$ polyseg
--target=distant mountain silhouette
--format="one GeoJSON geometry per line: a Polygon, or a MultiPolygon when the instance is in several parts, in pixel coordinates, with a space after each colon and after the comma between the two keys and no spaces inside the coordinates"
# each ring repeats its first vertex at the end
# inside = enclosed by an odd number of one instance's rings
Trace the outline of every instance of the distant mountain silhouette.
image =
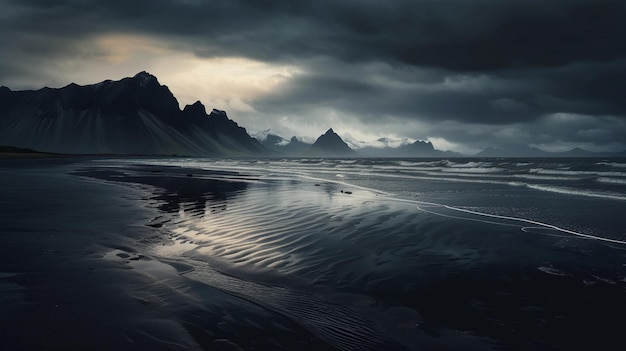
{"type": "Polygon", "coordinates": [[[289,142],[285,147],[286,152],[290,153],[291,154],[302,154],[304,153],[311,148],[312,144],[302,140],[302,139],[295,136],[293,136],[289,141],[289,142]]]}
{"type": "Polygon", "coordinates": [[[49,152],[77,154],[168,154],[208,156],[243,156],[267,154],[268,150],[247,134],[245,130],[227,117],[225,112],[216,110],[207,115],[205,108],[200,102],[187,106],[181,111],[177,100],[166,86],[159,84],[156,77],[146,72],[141,72],[134,76],[115,81],[107,80],[97,84],[82,86],[73,83],[60,89],[45,88],[35,91],[12,91],[5,87],[0,88],[0,144],[49,152]]]}
{"type": "Polygon", "coordinates": [[[251,135],[260,142],[265,147],[280,154],[289,155],[303,155],[310,148],[312,144],[303,141],[299,138],[295,136],[288,140],[280,136],[270,129],[251,135]]]}
{"type": "MultiPolygon", "coordinates": [[[[374,142],[361,142],[347,135],[347,143],[331,129],[313,142],[300,137],[284,138],[269,130],[257,134],[255,138],[250,137],[244,128],[228,118],[226,112],[215,109],[207,114],[205,106],[199,101],[180,110],[178,102],[167,86],[161,85],[156,77],[146,72],[141,72],[133,76],[116,81],[108,80],[95,84],[82,86],[72,83],[62,88],[45,88],[37,90],[13,91],[6,87],[0,87],[0,144],[17,150],[28,149],[51,153],[80,154],[135,154],[158,155],[221,156],[270,156],[274,155],[374,157],[462,157],[466,155],[436,150],[430,142],[421,141],[397,140],[382,138],[374,142]]],[[[592,152],[578,148],[563,152],[546,152],[534,147],[519,146],[506,148],[488,148],[474,156],[479,157],[626,157],[626,152],[592,152]]]]}
{"type": "Polygon", "coordinates": [[[305,138],[293,136],[289,141],[272,130],[268,129],[251,135],[265,147],[284,155],[301,156],[321,155],[328,156],[380,157],[467,157],[459,153],[436,150],[431,142],[419,141],[412,142],[407,139],[395,139],[381,138],[375,141],[368,142],[360,141],[348,135],[342,138],[331,129],[318,139],[317,146],[313,147],[315,141],[310,143],[305,138]],[[352,150],[348,151],[343,144],[352,150]]]}
{"type": "Polygon", "coordinates": [[[522,146],[517,147],[501,148],[489,147],[475,155],[477,157],[545,157],[550,154],[534,147],[522,146]]]}
{"type": "Polygon", "coordinates": [[[270,129],[269,129],[256,133],[250,135],[261,143],[265,147],[270,150],[281,152],[283,151],[285,146],[289,143],[289,141],[280,136],[270,129]]]}
{"type": "Polygon", "coordinates": [[[419,140],[412,143],[404,144],[397,147],[375,147],[369,146],[356,150],[359,154],[359,155],[371,157],[459,157],[463,155],[457,153],[444,151],[436,150],[431,142],[419,141],[419,140]]]}
{"type": "Polygon", "coordinates": [[[550,157],[626,157],[626,151],[618,152],[592,152],[578,147],[568,151],[558,152],[547,152],[534,147],[522,146],[517,147],[503,148],[496,148],[490,147],[482,151],[475,155],[477,157],[513,157],[528,158],[541,157],[545,158],[550,157]]]}
{"type": "Polygon", "coordinates": [[[355,151],[350,148],[341,138],[341,137],[334,132],[332,128],[324,134],[319,137],[307,151],[307,154],[311,155],[320,156],[354,156],[356,155],[355,151]]]}

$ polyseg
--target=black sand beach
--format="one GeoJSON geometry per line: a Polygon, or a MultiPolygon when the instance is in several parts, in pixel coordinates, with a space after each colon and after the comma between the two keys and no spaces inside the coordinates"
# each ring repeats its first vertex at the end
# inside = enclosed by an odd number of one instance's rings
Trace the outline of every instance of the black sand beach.
{"type": "Polygon", "coordinates": [[[444,207],[391,198],[387,194],[345,183],[234,167],[175,167],[159,160],[62,158],[41,160],[10,160],[0,165],[3,198],[0,227],[0,350],[134,349],[157,350],[539,350],[606,348],[618,340],[626,311],[624,245],[586,239],[554,229],[507,219],[481,216],[444,207]]]}
{"type": "MultiPolygon", "coordinates": [[[[2,163],[0,170],[3,197],[0,227],[0,350],[177,350],[296,349],[334,349],[283,316],[271,312],[252,303],[183,277],[178,273],[190,269],[183,264],[159,262],[145,253],[147,248],[169,242],[169,236],[155,224],[164,208],[175,205],[177,200],[164,194],[149,196],[149,192],[68,174],[83,160],[66,159],[60,160],[14,160],[2,163]]],[[[201,201],[195,192],[186,194],[188,184],[183,182],[180,189],[168,189],[182,194],[180,200],[201,201]]],[[[154,178],[157,183],[172,181],[166,176],[154,178]]],[[[215,186],[219,189],[221,183],[208,185],[203,191],[215,186]]],[[[213,193],[219,198],[221,189],[213,193]]]]}

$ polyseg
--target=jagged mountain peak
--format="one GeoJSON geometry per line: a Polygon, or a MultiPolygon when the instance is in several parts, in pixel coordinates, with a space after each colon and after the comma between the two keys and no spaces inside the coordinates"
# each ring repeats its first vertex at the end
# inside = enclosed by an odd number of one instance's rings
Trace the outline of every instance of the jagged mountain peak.
{"type": "Polygon", "coordinates": [[[204,105],[199,101],[196,101],[196,102],[190,105],[186,105],[183,110],[184,113],[189,113],[202,115],[206,115],[206,109],[204,105]]]}
{"type": "Polygon", "coordinates": [[[251,134],[251,136],[258,140],[262,142],[267,140],[268,138],[277,137],[281,139],[284,139],[278,133],[271,129],[267,129],[262,131],[251,134]]]}
{"type": "Polygon", "coordinates": [[[312,145],[316,140],[316,138],[305,136],[294,136],[289,140],[292,142],[302,143],[312,145]]]}
{"type": "Polygon", "coordinates": [[[160,86],[157,77],[145,71],[142,71],[138,73],[133,77],[133,80],[137,81],[141,87],[147,87],[153,85],[155,85],[160,86]]]}
{"type": "Polygon", "coordinates": [[[9,89],[0,89],[0,144],[49,152],[98,154],[103,153],[129,154],[230,155],[242,156],[268,153],[256,140],[249,137],[244,129],[229,119],[224,111],[214,109],[208,118],[204,106],[199,101],[180,110],[178,102],[166,85],[160,85],[156,77],[142,70],[134,76],[114,81],[110,80],[84,86],[70,84],[63,88],[47,88],[14,92],[9,89]]]}
{"type": "Polygon", "coordinates": [[[226,112],[222,110],[217,109],[213,108],[208,117],[212,119],[212,120],[217,121],[225,122],[230,120],[228,117],[226,112]]]}
{"type": "Polygon", "coordinates": [[[338,155],[346,155],[354,153],[354,152],[343,140],[339,135],[334,132],[331,127],[326,133],[320,136],[311,147],[311,152],[316,153],[338,155]]]}
{"type": "Polygon", "coordinates": [[[418,140],[408,145],[417,146],[426,147],[432,149],[434,149],[432,142],[428,141],[422,141],[418,140]]]}
{"type": "Polygon", "coordinates": [[[322,135],[317,139],[319,141],[320,139],[325,140],[341,140],[342,143],[343,141],[343,140],[337,133],[336,134],[332,128],[330,128],[322,135]]]}

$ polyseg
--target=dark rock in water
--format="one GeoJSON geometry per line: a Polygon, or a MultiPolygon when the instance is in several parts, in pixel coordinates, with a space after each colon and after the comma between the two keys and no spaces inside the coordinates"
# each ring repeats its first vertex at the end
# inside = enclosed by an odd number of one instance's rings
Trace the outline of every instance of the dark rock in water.
{"type": "Polygon", "coordinates": [[[161,85],[156,77],[146,72],[141,72],[136,75],[116,81],[106,80],[97,84],[82,86],[73,83],[60,89],[45,88],[35,91],[13,91],[4,87],[0,89],[0,144],[49,152],[76,154],[142,154],[220,156],[242,156],[263,155],[269,152],[236,123],[229,119],[224,111],[214,110],[208,115],[203,105],[197,102],[180,110],[178,102],[166,85],[161,85]]]}

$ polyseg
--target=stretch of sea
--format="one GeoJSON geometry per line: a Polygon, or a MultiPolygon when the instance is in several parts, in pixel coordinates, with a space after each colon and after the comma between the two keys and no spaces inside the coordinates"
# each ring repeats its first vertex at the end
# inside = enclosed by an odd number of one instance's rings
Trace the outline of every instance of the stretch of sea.
{"type": "Polygon", "coordinates": [[[272,159],[177,159],[153,159],[153,164],[231,171],[257,175],[263,178],[284,179],[289,178],[334,183],[347,188],[370,190],[388,198],[414,203],[417,209],[427,209],[431,212],[457,210],[461,213],[487,216],[485,218],[509,217],[552,228],[556,227],[570,232],[609,240],[626,241],[626,173],[626,159],[574,158],[563,158],[433,159],[358,158],[354,159],[300,158],[272,159]]]}
{"type": "Polygon", "coordinates": [[[605,313],[626,314],[626,264],[623,258],[626,240],[626,159],[575,158],[423,159],[312,158],[252,159],[158,158],[154,159],[95,161],[106,167],[120,165],[119,179],[133,182],[171,174],[184,188],[156,195],[155,202],[170,202],[160,208],[167,213],[152,224],[171,231],[174,244],[154,248],[154,255],[193,267],[183,275],[285,315],[339,350],[419,349],[428,344],[435,349],[456,349],[445,342],[470,342],[478,349],[490,349],[482,343],[505,345],[504,349],[544,349],[572,347],[609,332],[617,334],[616,325],[605,313]],[[216,182],[214,194],[193,194],[200,180],[216,182]],[[584,301],[586,308],[582,313],[578,308],[584,301]],[[480,334],[488,339],[471,337],[480,334]]]}

